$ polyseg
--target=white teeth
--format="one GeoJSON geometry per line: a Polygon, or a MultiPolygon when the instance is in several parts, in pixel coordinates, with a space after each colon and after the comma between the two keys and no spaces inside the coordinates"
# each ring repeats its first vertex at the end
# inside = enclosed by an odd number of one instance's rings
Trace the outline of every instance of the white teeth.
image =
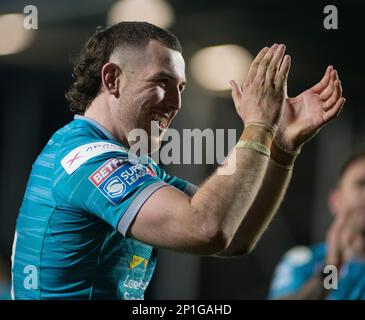
{"type": "Polygon", "coordinates": [[[151,116],[152,120],[158,121],[161,128],[165,128],[167,125],[167,119],[164,117],[158,114],[154,113],[152,113],[151,116]]]}
{"type": "Polygon", "coordinates": [[[152,114],[152,119],[158,121],[162,121],[163,119],[163,117],[157,114],[152,114]]]}

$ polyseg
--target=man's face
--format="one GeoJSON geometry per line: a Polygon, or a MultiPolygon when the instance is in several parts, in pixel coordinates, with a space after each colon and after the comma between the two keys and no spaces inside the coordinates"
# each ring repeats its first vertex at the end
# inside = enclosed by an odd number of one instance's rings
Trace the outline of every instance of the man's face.
{"type": "Polygon", "coordinates": [[[341,209],[342,208],[341,212],[353,212],[362,216],[359,221],[363,222],[365,228],[365,157],[362,157],[350,164],[350,165],[345,171],[338,187],[338,203],[341,209]]]}
{"type": "Polygon", "coordinates": [[[132,57],[131,61],[126,68],[126,75],[120,85],[120,97],[118,103],[118,118],[126,136],[134,129],[143,129],[148,135],[149,150],[151,151],[151,145],[159,147],[162,134],[167,129],[181,107],[181,94],[185,86],[185,64],[181,54],[178,52],[167,48],[157,41],[151,40],[145,50],[140,50],[132,57]],[[153,132],[158,133],[152,137],[153,132]],[[151,130],[152,123],[155,127],[151,130]]]}

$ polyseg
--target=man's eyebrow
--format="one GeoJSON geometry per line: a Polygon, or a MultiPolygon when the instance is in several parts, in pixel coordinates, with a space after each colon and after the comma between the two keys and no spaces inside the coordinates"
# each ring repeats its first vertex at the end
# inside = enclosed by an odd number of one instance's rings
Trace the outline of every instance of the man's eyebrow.
{"type": "MultiPolygon", "coordinates": [[[[171,80],[175,80],[173,81],[177,80],[177,78],[166,72],[163,71],[158,73],[153,76],[154,78],[161,77],[165,77],[170,79],[171,80]]],[[[185,86],[186,84],[186,80],[183,80],[181,84],[185,86]]]]}

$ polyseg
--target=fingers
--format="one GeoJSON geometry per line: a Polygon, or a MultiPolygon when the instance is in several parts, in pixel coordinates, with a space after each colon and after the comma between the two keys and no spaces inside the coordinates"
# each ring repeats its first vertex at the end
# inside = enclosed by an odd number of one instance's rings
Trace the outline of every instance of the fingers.
{"type": "Polygon", "coordinates": [[[319,83],[312,87],[312,90],[316,91],[315,92],[315,93],[320,94],[327,86],[330,81],[331,77],[331,73],[332,73],[333,68],[330,64],[330,66],[328,66],[324,76],[323,77],[320,81],[319,83]]]}
{"type": "Polygon", "coordinates": [[[290,69],[291,63],[291,59],[289,55],[285,55],[279,70],[277,73],[275,80],[275,87],[277,91],[279,91],[283,89],[286,85],[289,71],[290,69]]]}
{"type": "Polygon", "coordinates": [[[281,62],[283,58],[285,52],[286,46],[282,44],[277,47],[277,48],[269,65],[267,69],[266,76],[266,82],[269,83],[273,83],[273,82],[275,78],[281,62]]]}
{"type": "Polygon", "coordinates": [[[335,88],[335,86],[334,84],[336,80],[339,80],[338,75],[336,70],[333,70],[331,73],[330,80],[328,84],[320,94],[320,97],[322,101],[325,101],[330,98],[335,88]]]}
{"type": "Polygon", "coordinates": [[[342,89],[341,82],[339,79],[338,74],[336,70],[331,70],[331,80],[327,86],[320,95],[321,100],[324,102],[323,109],[326,113],[326,118],[327,116],[329,120],[338,115],[342,108],[344,102],[342,103],[340,98],[342,97],[342,89]],[[331,112],[331,109],[335,109],[335,110],[331,112]]]}
{"type": "Polygon", "coordinates": [[[338,115],[341,111],[346,100],[346,99],[342,97],[337,101],[333,107],[324,114],[324,118],[325,122],[327,122],[338,116],[338,115]]]}
{"type": "Polygon", "coordinates": [[[258,54],[255,58],[251,65],[248,73],[246,79],[247,82],[252,82],[256,75],[258,67],[261,61],[262,60],[269,49],[268,47],[264,47],[258,54]]]}
{"type": "MultiPolygon", "coordinates": [[[[265,82],[272,85],[277,77],[279,67],[284,55],[285,51],[285,45],[279,45],[275,43],[269,48],[266,47],[262,49],[255,59],[251,65],[248,75],[246,78],[245,84],[248,84],[254,82],[262,84],[265,82]]],[[[282,81],[278,81],[282,86],[285,81],[285,73],[282,76],[282,81]]],[[[285,66],[285,68],[290,68],[290,59],[285,66]]],[[[287,73],[289,69],[286,69],[287,73]]]]}
{"type": "Polygon", "coordinates": [[[334,88],[333,92],[331,96],[324,104],[324,111],[327,111],[333,107],[338,100],[342,95],[342,90],[341,81],[337,80],[334,83],[334,88]]]}
{"type": "Polygon", "coordinates": [[[279,46],[277,45],[279,44],[274,44],[266,53],[259,65],[257,71],[254,81],[257,83],[262,83],[265,81],[266,75],[268,68],[271,64],[275,53],[279,46]]]}

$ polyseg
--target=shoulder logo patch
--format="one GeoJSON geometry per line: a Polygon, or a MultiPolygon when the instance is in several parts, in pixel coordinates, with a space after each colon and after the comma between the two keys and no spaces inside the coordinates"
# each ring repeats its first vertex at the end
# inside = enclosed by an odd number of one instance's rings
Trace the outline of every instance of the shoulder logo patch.
{"type": "Polygon", "coordinates": [[[61,164],[67,173],[71,174],[75,171],[84,163],[90,159],[101,154],[109,152],[128,152],[127,149],[115,144],[107,142],[95,142],[91,143],[85,144],[76,148],[70,152],[61,160],[61,164]]]}
{"type": "Polygon", "coordinates": [[[89,179],[94,186],[112,203],[116,205],[126,196],[135,189],[155,176],[155,174],[151,169],[140,164],[134,164],[121,158],[114,158],[109,160],[102,165],[94,172],[89,177],[89,179]]]}

